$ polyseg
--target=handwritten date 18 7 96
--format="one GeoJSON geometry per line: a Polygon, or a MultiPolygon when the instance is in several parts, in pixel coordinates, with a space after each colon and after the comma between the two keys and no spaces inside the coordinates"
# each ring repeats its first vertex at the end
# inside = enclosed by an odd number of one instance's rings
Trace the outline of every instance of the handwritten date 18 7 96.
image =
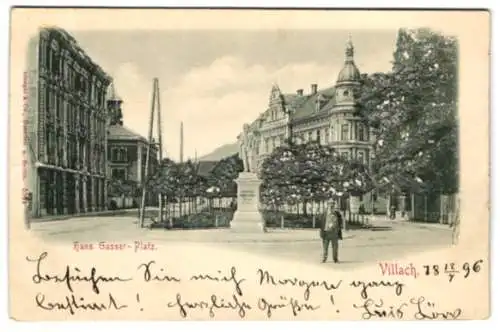
{"type": "Polygon", "coordinates": [[[455,276],[463,272],[463,278],[466,279],[470,277],[474,274],[477,274],[481,272],[484,260],[480,259],[473,262],[466,262],[461,265],[453,262],[447,263],[442,266],[437,264],[431,265],[423,265],[425,276],[431,276],[448,275],[449,282],[453,281],[455,276]]]}

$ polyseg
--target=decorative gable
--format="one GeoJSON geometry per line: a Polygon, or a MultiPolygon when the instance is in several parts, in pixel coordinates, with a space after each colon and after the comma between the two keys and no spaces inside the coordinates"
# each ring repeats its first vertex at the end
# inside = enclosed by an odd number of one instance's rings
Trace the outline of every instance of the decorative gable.
{"type": "Polygon", "coordinates": [[[266,112],[266,121],[272,121],[280,119],[285,116],[285,100],[282,93],[278,86],[275,83],[272,87],[269,100],[269,108],[266,112]]]}
{"type": "Polygon", "coordinates": [[[325,106],[328,101],[328,98],[322,94],[318,94],[316,97],[315,102],[315,111],[318,112],[325,106]]]}

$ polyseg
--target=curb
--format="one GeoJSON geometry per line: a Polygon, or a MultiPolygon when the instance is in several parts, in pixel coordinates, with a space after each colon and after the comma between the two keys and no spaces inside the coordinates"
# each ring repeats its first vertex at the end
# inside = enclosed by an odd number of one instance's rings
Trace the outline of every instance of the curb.
{"type": "Polygon", "coordinates": [[[381,220],[377,221],[372,219],[370,222],[372,225],[387,226],[393,225],[412,226],[416,228],[433,230],[432,229],[442,230],[444,231],[453,229],[447,224],[432,223],[418,222],[414,222],[406,220],[381,220]]]}
{"type": "Polygon", "coordinates": [[[126,214],[136,210],[113,210],[111,211],[105,211],[85,213],[80,214],[66,215],[55,216],[49,217],[35,218],[31,218],[30,221],[32,223],[41,223],[66,220],[77,218],[88,218],[106,216],[118,216],[126,214]]]}

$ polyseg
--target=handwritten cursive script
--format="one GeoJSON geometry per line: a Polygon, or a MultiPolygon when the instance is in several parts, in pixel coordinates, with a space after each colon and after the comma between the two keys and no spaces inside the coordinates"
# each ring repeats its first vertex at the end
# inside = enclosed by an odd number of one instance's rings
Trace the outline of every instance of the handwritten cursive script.
{"type": "Polygon", "coordinates": [[[280,296],[280,303],[273,303],[268,300],[264,298],[258,298],[258,308],[266,313],[266,314],[269,319],[272,315],[274,310],[285,308],[290,308],[293,316],[297,316],[300,312],[304,310],[309,311],[315,311],[321,307],[318,305],[314,305],[306,303],[301,303],[296,299],[292,298],[288,298],[284,296],[280,296]]]}
{"type": "Polygon", "coordinates": [[[463,314],[463,308],[444,308],[435,301],[422,296],[414,297],[402,296],[407,285],[397,280],[366,280],[358,279],[330,281],[323,279],[303,279],[296,276],[278,276],[261,267],[250,278],[242,273],[234,266],[227,270],[221,269],[212,274],[202,270],[182,277],[154,260],[149,260],[137,265],[136,271],[127,277],[120,274],[106,275],[97,272],[96,267],[92,266],[86,270],[74,264],[63,265],[59,273],[51,271],[47,251],[35,257],[26,257],[27,264],[35,268],[30,280],[35,284],[45,284],[33,294],[34,306],[43,311],[57,311],[77,315],[82,312],[95,312],[118,311],[128,308],[127,313],[132,309],[142,312],[153,306],[178,315],[182,318],[190,318],[199,319],[200,315],[213,318],[217,316],[227,318],[228,314],[235,317],[244,318],[252,312],[267,318],[305,317],[316,316],[313,312],[321,310],[335,315],[346,312],[345,306],[338,306],[335,300],[348,301],[349,310],[357,312],[363,320],[381,319],[452,320],[459,319],[463,314]],[[113,293],[111,283],[123,283],[132,281],[120,294],[120,302],[113,293]],[[63,292],[53,292],[49,291],[54,288],[64,288],[63,292]],[[136,307],[131,304],[131,293],[135,298],[136,307]],[[170,290],[165,283],[174,283],[170,290]],[[105,283],[110,290],[103,290],[105,283]],[[222,290],[220,285],[230,286],[222,290]],[[189,287],[195,287],[187,291],[183,291],[189,287]],[[133,286],[140,289],[129,289],[133,286]],[[248,290],[244,287],[253,286],[248,290]]]}
{"type": "Polygon", "coordinates": [[[438,311],[436,308],[436,303],[428,300],[425,297],[421,296],[419,297],[410,299],[410,303],[416,306],[417,310],[415,314],[414,313],[414,318],[418,320],[434,320],[438,319],[449,320],[455,320],[459,318],[462,314],[462,309],[457,308],[452,311],[438,311]]]}
{"type": "Polygon", "coordinates": [[[353,304],[353,307],[362,311],[361,318],[367,320],[374,318],[382,318],[403,319],[408,312],[414,319],[421,320],[456,320],[461,316],[462,312],[461,308],[457,308],[452,311],[440,311],[436,309],[436,303],[428,300],[422,296],[417,298],[411,298],[409,303],[404,302],[390,305],[385,303],[383,299],[375,300],[368,298],[360,305],[353,304]]]}
{"type": "Polygon", "coordinates": [[[242,292],[241,284],[246,280],[242,278],[241,279],[237,278],[237,271],[235,267],[234,266],[230,269],[230,273],[229,276],[220,276],[220,274],[222,274],[221,270],[217,271],[219,275],[213,276],[215,275],[207,274],[200,274],[191,276],[190,280],[195,281],[202,280],[206,280],[218,282],[232,282],[238,295],[242,296],[243,294],[243,290],[242,292]]]}
{"type": "Polygon", "coordinates": [[[408,306],[407,302],[396,305],[386,305],[382,299],[380,299],[378,301],[368,298],[360,305],[353,304],[353,308],[360,309],[364,312],[361,314],[362,319],[368,320],[374,317],[377,318],[385,318],[402,319],[404,316],[404,308],[408,306]]]}
{"type": "Polygon", "coordinates": [[[367,290],[370,288],[394,288],[396,295],[400,296],[403,290],[404,284],[398,281],[371,281],[367,282],[357,280],[359,281],[352,281],[349,285],[355,288],[361,287],[361,296],[364,300],[368,298],[368,294],[367,290]]]}
{"type": "Polygon", "coordinates": [[[131,278],[124,278],[116,276],[108,277],[98,275],[95,267],[92,267],[87,275],[81,275],[82,271],[78,267],[74,267],[71,269],[69,265],[67,265],[63,274],[59,275],[43,274],[41,270],[42,261],[46,259],[48,255],[47,252],[43,252],[39,257],[35,258],[26,257],[27,261],[36,263],[36,272],[32,277],[33,283],[38,284],[45,282],[53,281],[55,283],[64,283],[69,291],[73,292],[73,282],[81,282],[90,283],[94,293],[99,294],[100,290],[98,285],[102,282],[106,283],[113,282],[126,282],[132,280],[131,278]]]}
{"type": "Polygon", "coordinates": [[[214,294],[209,297],[211,298],[207,301],[202,300],[194,301],[187,301],[183,300],[181,294],[178,293],[176,296],[175,302],[169,302],[167,305],[168,308],[179,308],[179,313],[182,318],[186,318],[188,315],[188,309],[196,309],[203,310],[207,309],[211,318],[214,318],[216,310],[220,310],[221,309],[237,311],[239,316],[243,319],[246,315],[247,311],[253,309],[250,305],[240,299],[234,293],[230,300],[226,300],[214,294]]]}
{"type": "Polygon", "coordinates": [[[339,281],[336,283],[330,283],[326,281],[320,281],[316,280],[308,281],[296,278],[287,278],[281,279],[274,276],[267,271],[259,268],[257,272],[259,285],[268,284],[275,286],[282,286],[287,285],[296,286],[300,287],[305,288],[304,293],[304,299],[309,300],[311,288],[318,287],[322,288],[327,291],[334,290],[338,289],[343,281],[339,281]]]}
{"type": "Polygon", "coordinates": [[[146,283],[152,280],[155,281],[178,282],[181,282],[181,279],[177,277],[170,276],[165,273],[164,268],[160,268],[158,273],[153,273],[152,269],[152,265],[156,264],[156,263],[153,259],[151,262],[145,263],[139,265],[138,270],[144,269],[143,270],[143,279],[146,283]]]}
{"type": "Polygon", "coordinates": [[[38,293],[35,298],[35,300],[37,307],[47,311],[60,310],[64,310],[68,311],[73,316],[77,310],[92,311],[120,310],[129,307],[126,305],[120,305],[110,292],[107,303],[101,302],[88,302],[82,297],[78,297],[73,294],[66,296],[63,301],[51,301],[47,300],[45,295],[41,293],[38,293]]]}

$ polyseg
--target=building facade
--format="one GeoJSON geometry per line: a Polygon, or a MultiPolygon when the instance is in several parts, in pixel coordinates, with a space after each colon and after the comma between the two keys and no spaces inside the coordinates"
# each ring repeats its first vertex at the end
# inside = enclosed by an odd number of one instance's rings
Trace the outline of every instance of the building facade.
{"type": "MultiPolygon", "coordinates": [[[[117,181],[130,184],[138,188],[144,179],[145,175],[147,155],[148,142],[146,138],[124,126],[121,106],[123,102],[121,98],[116,95],[113,84],[111,84],[107,96],[107,107],[109,116],[107,148],[108,172],[110,181],[117,181]]],[[[118,208],[124,208],[135,207],[139,205],[138,199],[138,195],[128,194],[130,195],[112,196],[107,197],[110,203],[114,205],[118,208]]],[[[153,174],[158,166],[158,146],[153,142],[151,146],[148,169],[148,174],[153,174]]],[[[146,199],[146,205],[152,205],[156,204],[157,200],[152,194],[148,193],[146,199]]]]}
{"type": "MultiPolygon", "coordinates": [[[[238,137],[240,145],[247,144],[247,153],[251,170],[257,173],[264,159],[277,147],[285,143],[290,136],[298,143],[314,141],[335,147],[340,154],[351,159],[358,159],[369,167],[371,150],[373,138],[359,111],[360,106],[357,99],[359,93],[361,76],[354,60],[354,44],[349,40],[346,46],[344,64],[337,77],[336,84],[320,89],[317,84],[311,84],[310,90],[306,93],[303,88],[292,94],[284,94],[276,84],[272,86],[270,94],[268,108],[252,123],[244,126],[244,130],[238,137]]],[[[365,210],[376,209],[385,210],[385,202],[370,193],[361,199],[365,210]]]]}
{"type": "Polygon", "coordinates": [[[106,124],[107,120],[105,98],[107,89],[111,79],[78,45],[75,39],[62,29],[56,28],[43,28],[31,41],[28,67],[29,75],[29,110],[27,143],[28,175],[28,188],[32,195],[30,211],[33,217],[82,213],[106,210],[106,143],[107,137],[106,124]]]}

